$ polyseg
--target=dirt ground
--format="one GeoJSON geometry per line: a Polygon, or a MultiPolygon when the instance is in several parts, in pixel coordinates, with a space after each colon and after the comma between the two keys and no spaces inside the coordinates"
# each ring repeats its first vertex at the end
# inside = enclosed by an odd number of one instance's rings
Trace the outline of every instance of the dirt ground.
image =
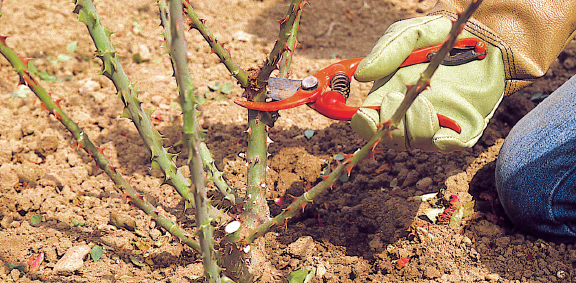
{"type": "MultiPolygon", "coordinates": [[[[284,228],[280,227],[265,236],[270,265],[261,282],[286,282],[286,275],[299,268],[316,268],[315,282],[576,282],[576,245],[546,242],[515,230],[498,205],[493,174],[499,149],[510,128],[536,104],[526,98],[550,93],[576,72],[576,45],[570,44],[543,79],[504,100],[481,140],[471,149],[453,153],[398,152],[380,146],[384,153],[355,167],[348,182],[340,182],[284,228]],[[433,224],[424,215],[431,206],[447,206],[451,195],[458,196],[457,206],[475,201],[473,209],[459,225],[433,224]],[[438,192],[433,200],[421,201],[408,198],[438,192]]],[[[141,211],[131,207],[105,174],[95,166],[86,152],[72,148],[70,135],[53,116],[48,116],[32,93],[19,92],[18,77],[5,59],[0,57],[0,282],[193,282],[203,273],[199,254],[167,236],[141,211]],[[82,245],[103,247],[104,255],[96,262],[86,257],[82,266],[72,273],[58,274],[53,269],[69,248],[82,245]],[[135,232],[110,225],[112,212],[135,221],[135,232]],[[45,257],[37,270],[30,270],[27,261],[42,252],[45,257]],[[143,254],[142,244],[152,247],[143,254]],[[42,222],[35,223],[36,215],[42,216],[42,222]],[[22,274],[15,266],[24,266],[22,274]]],[[[56,98],[62,98],[61,106],[105,152],[137,189],[146,194],[153,205],[160,205],[186,228],[194,223],[192,214],[184,212],[184,203],[170,186],[162,184],[162,172],[150,169],[149,157],[133,125],[120,117],[122,105],[111,82],[99,75],[100,61],[93,58],[95,48],[83,24],[79,23],[69,1],[34,1],[26,4],[5,0],[0,21],[0,35],[9,36],[6,43],[22,56],[35,58],[38,69],[56,77],[56,81],[41,83],[56,98]],[[72,52],[66,46],[77,40],[77,49],[72,52]]],[[[397,0],[311,1],[302,17],[298,48],[292,66],[292,78],[303,78],[342,58],[364,57],[390,24],[400,19],[423,15],[434,6],[435,0],[397,0]]],[[[104,25],[115,32],[112,37],[127,75],[143,92],[140,97],[148,107],[158,108],[153,117],[155,127],[166,136],[165,147],[179,141],[181,122],[175,99],[177,95],[169,59],[161,46],[163,42],[156,1],[99,1],[96,5],[104,25]],[[144,62],[136,63],[132,57],[139,52],[144,62]]],[[[364,144],[345,122],[332,122],[304,106],[284,111],[271,133],[269,185],[270,210],[275,215],[290,202],[290,195],[300,195],[307,186],[319,181],[321,166],[336,153],[351,153],[364,144]],[[304,130],[314,129],[314,137],[306,139],[304,130]],[[282,207],[272,202],[278,197],[286,200],[282,207]]],[[[221,99],[207,87],[234,81],[197,32],[188,33],[190,66],[199,93],[207,93],[209,104],[203,107],[202,122],[208,133],[207,143],[230,185],[241,188],[245,179],[245,167],[241,154],[246,149],[246,112],[228,99],[241,97],[242,90],[235,84],[229,98],[221,99]]],[[[259,65],[271,49],[279,28],[276,21],[285,14],[289,0],[215,0],[193,2],[196,10],[230,51],[234,59],[245,69],[259,65]]],[[[349,104],[360,105],[371,85],[355,83],[349,104]]],[[[186,173],[185,158],[179,158],[176,164],[186,173]]],[[[181,152],[182,146],[173,146],[171,152],[181,152]]]]}

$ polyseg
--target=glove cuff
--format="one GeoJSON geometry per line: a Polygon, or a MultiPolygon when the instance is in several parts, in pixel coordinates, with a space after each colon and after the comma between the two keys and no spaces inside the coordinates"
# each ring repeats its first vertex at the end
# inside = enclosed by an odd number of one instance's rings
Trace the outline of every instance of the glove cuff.
{"type": "MultiPolygon", "coordinates": [[[[467,24],[465,29],[476,36],[495,46],[501,50],[505,67],[506,87],[506,94],[510,94],[530,84],[538,77],[542,77],[566,45],[574,38],[576,25],[576,1],[563,1],[565,2],[538,0],[529,1],[523,0],[510,0],[506,1],[494,0],[485,0],[467,24]]],[[[456,12],[463,11],[468,4],[469,0],[440,0],[429,15],[441,15],[450,19],[456,19],[456,12]]]]}

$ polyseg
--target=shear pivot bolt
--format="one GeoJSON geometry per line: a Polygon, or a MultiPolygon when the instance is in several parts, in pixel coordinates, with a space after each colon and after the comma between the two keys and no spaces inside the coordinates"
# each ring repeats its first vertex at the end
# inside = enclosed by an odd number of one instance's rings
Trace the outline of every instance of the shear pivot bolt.
{"type": "Polygon", "coordinates": [[[302,89],[307,90],[309,90],[317,87],[318,83],[318,79],[316,77],[312,76],[307,76],[309,77],[304,78],[301,83],[302,89]]]}

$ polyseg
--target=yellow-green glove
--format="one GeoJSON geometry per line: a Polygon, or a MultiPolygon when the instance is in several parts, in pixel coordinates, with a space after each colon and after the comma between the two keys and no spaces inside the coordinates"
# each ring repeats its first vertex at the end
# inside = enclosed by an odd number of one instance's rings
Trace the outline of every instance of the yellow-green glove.
{"type": "MultiPolygon", "coordinates": [[[[440,66],[432,78],[430,88],[421,93],[411,106],[398,128],[392,131],[392,140],[386,138],[382,141],[390,147],[401,150],[417,148],[427,151],[451,151],[471,147],[478,141],[504,94],[505,84],[504,66],[500,49],[487,43],[487,57],[481,60],[476,60],[456,66],[440,66]],[[441,114],[450,118],[459,124],[461,128],[460,134],[449,128],[440,127],[437,114],[441,114]]],[[[359,65],[354,76],[360,81],[375,81],[372,89],[362,106],[381,106],[380,114],[374,109],[362,108],[352,117],[351,126],[364,139],[370,139],[376,132],[376,124],[389,120],[407,92],[407,85],[415,84],[428,64],[419,64],[397,69],[413,50],[443,43],[451,29],[451,21],[443,16],[428,16],[400,21],[392,24],[370,53],[359,65]]],[[[466,31],[463,31],[458,38],[477,37],[466,31]]]]}

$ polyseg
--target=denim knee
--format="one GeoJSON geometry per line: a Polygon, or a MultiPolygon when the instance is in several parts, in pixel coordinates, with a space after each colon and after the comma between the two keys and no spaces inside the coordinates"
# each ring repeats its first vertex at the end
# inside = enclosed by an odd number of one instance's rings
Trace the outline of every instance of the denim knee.
{"type": "Polygon", "coordinates": [[[513,223],[520,229],[535,236],[551,240],[564,241],[576,240],[576,76],[573,77],[525,116],[515,125],[506,139],[499,154],[496,167],[496,185],[500,199],[505,211],[513,223]]]}

